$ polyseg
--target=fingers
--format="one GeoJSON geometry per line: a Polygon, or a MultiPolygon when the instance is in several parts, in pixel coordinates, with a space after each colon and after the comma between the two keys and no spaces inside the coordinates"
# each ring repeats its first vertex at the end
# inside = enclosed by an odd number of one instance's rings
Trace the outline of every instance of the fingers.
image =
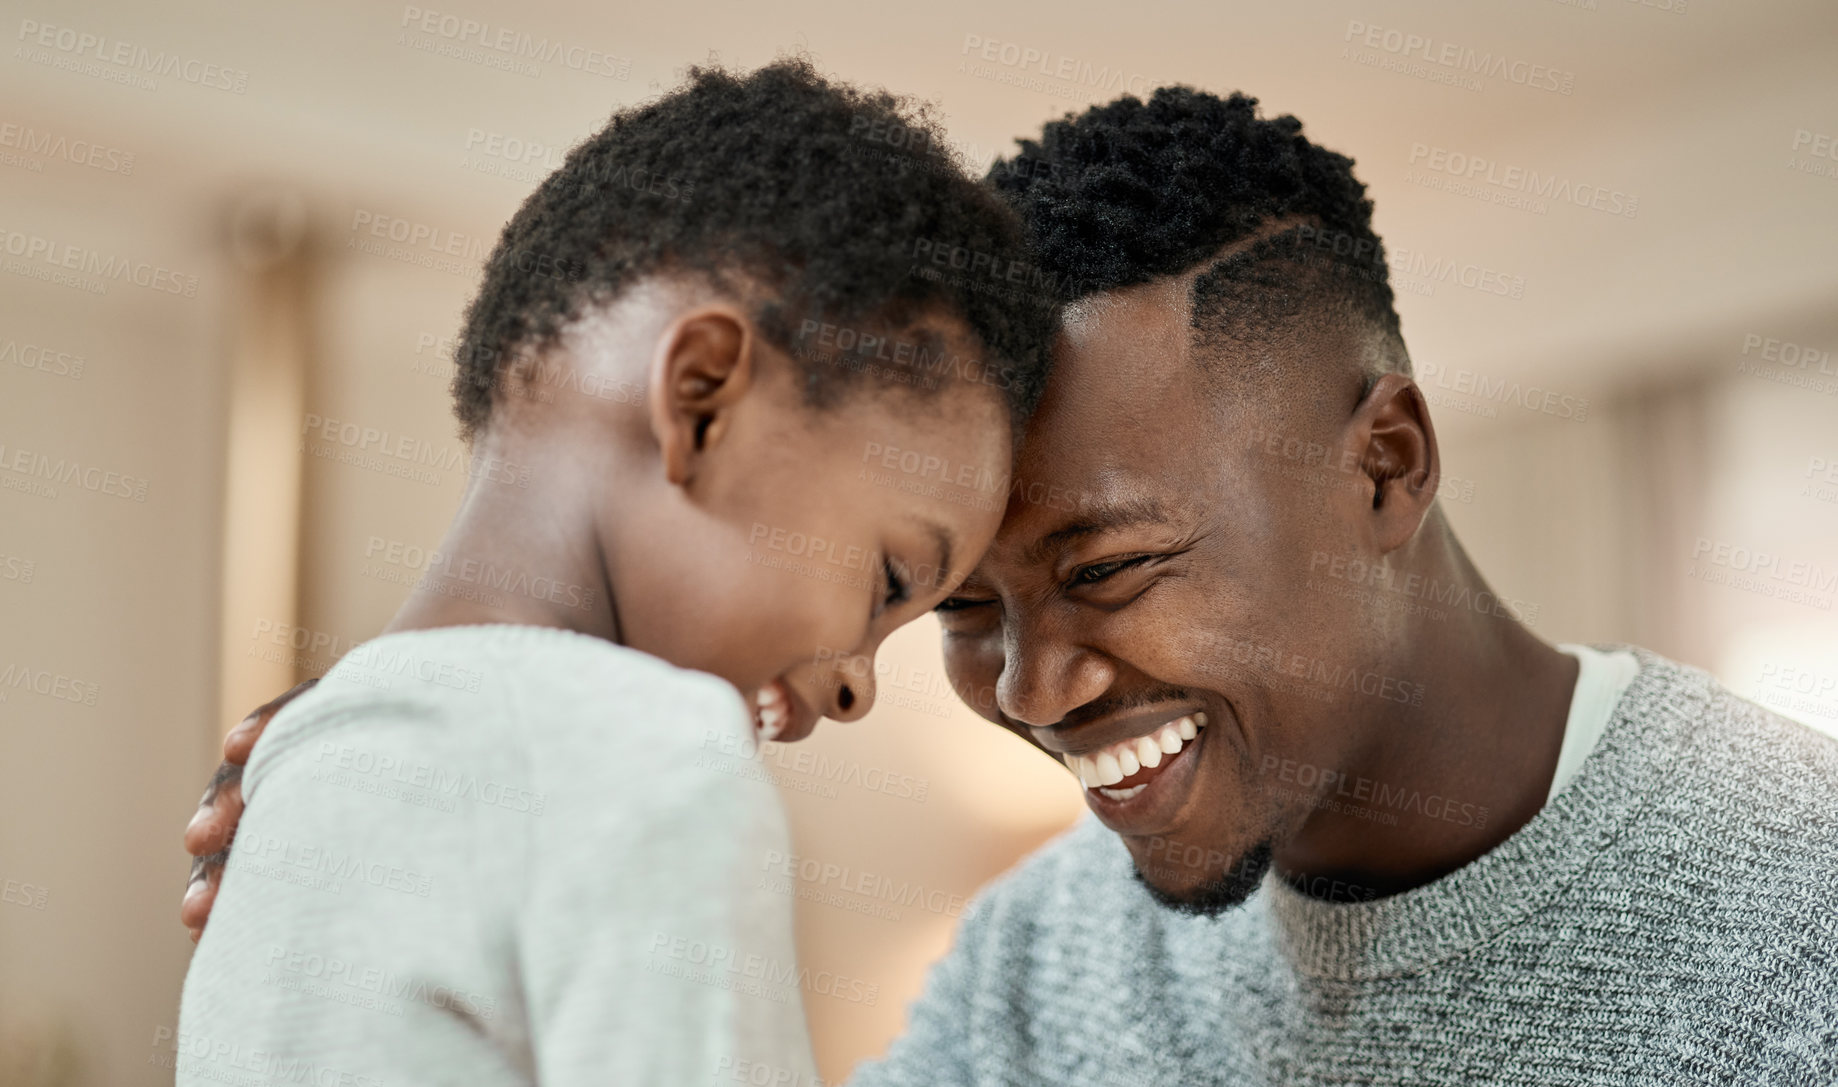
{"type": "Polygon", "coordinates": [[[191,879],[181,905],[180,920],[187,928],[194,943],[198,941],[208,920],[222,877],[224,854],[198,858],[194,861],[191,879]]]}
{"type": "Polygon", "coordinates": [[[310,678],[254,710],[226,735],[223,747],[225,761],[240,766],[245,765],[253,747],[275,714],[288,703],[314,686],[318,680],[310,678]]]}
{"type": "Polygon", "coordinates": [[[253,747],[266,727],[270,715],[265,715],[259,709],[238,723],[226,736],[223,745],[224,760],[239,767],[246,764],[253,747]]]}
{"type": "Polygon", "coordinates": [[[220,765],[184,833],[185,850],[195,857],[204,857],[227,850],[244,808],[241,786],[242,767],[226,763],[220,765]]]}
{"type": "Polygon", "coordinates": [[[289,702],[314,686],[316,680],[305,681],[247,715],[225,738],[223,747],[225,762],[218,767],[183,835],[185,848],[195,858],[179,915],[195,943],[199,940],[213,906],[227,855],[244,808],[241,784],[242,771],[256,743],[275,714],[289,702]]]}

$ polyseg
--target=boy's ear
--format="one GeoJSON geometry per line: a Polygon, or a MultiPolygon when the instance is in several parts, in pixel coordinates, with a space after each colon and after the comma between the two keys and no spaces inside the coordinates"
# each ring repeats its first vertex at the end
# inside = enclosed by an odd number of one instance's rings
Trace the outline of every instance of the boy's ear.
{"type": "Polygon", "coordinates": [[[722,441],[731,425],[733,408],[755,382],[755,330],[745,315],[733,306],[708,305],[686,312],[670,323],[659,338],[650,368],[649,383],[657,395],[647,398],[649,418],[669,483],[680,486],[692,480],[702,454],[722,441]]]}
{"type": "Polygon", "coordinates": [[[1348,424],[1350,445],[1357,450],[1360,469],[1371,485],[1370,512],[1375,539],[1381,553],[1388,553],[1407,542],[1417,531],[1435,499],[1440,481],[1439,452],[1428,410],[1419,387],[1406,375],[1386,372],[1377,379],[1356,408],[1348,424]]]}

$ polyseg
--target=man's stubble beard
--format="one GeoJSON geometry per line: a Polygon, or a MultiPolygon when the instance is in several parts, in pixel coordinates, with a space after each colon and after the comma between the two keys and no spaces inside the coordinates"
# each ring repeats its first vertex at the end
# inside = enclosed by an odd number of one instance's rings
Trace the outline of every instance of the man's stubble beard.
{"type": "Polygon", "coordinates": [[[1272,866],[1273,842],[1267,839],[1253,846],[1222,874],[1207,881],[1190,890],[1176,894],[1160,889],[1144,877],[1140,869],[1132,863],[1132,874],[1158,904],[1167,909],[1192,916],[1215,917],[1241,905],[1256,891],[1272,866]]]}

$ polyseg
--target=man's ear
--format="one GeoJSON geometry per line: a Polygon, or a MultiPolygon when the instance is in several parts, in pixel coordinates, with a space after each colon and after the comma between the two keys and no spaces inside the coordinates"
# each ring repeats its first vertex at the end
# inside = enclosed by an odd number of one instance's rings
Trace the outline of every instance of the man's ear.
{"type": "Polygon", "coordinates": [[[656,395],[647,398],[649,418],[669,483],[680,487],[694,478],[701,456],[724,439],[731,425],[734,406],[756,381],[755,330],[745,315],[730,305],[708,305],[686,312],[670,323],[659,337],[650,367],[649,382],[656,395]]]}
{"type": "Polygon", "coordinates": [[[1435,499],[1440,479],[1439,451],[1424,397],[1413,379],[1403,374],[1387,373],[1377,377],[1349,419],[1349,447],[1358,451],[1360,471],[1371,485],[1370,500],[1376,544],[1386,554],[1407,542],[1417,531],[1435,499]]]}

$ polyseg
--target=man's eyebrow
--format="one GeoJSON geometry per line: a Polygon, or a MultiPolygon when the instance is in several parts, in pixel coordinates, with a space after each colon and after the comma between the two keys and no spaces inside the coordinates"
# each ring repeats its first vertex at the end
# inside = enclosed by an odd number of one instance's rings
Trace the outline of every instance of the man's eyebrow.
{"type": "Polygon", "coordinates": [[[1105,502],[1082,509],[1077,519],[1042,537],[1029,547],[1025,558],[1029,565],[1041,563],[1069,544],[1086,537],[1107,531],[1147,524],[1169,524],[1170,520],[1162,505],[1151,496],[1134,496],[1105,502]]]}

